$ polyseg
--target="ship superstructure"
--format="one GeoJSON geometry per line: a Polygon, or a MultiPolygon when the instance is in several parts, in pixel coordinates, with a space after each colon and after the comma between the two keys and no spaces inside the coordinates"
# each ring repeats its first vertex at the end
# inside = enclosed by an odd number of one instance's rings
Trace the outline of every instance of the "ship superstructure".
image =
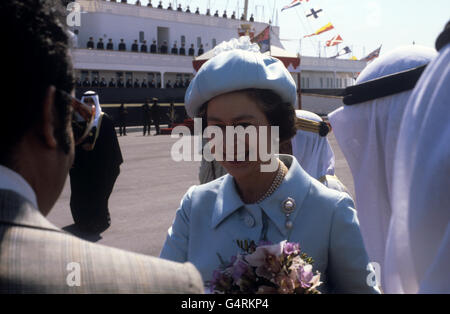
{"type": "MultiPolygon", "coordinates": [[[[72,52],[76,73],[81,89],[85,83],[97,88],[103,78],[108,85],[113,80],[117,86],[120,80],[126,90],[128,81],[130,89],[146,83],[148,88],[163,89],[175,87],[183,89],[195,73],[192,60],[199,55],[207,52],[223,41],[238,37],[239,30],[246,24],[255,34],[262,32],[270,24],[257,21],[241,20],[239,16],[234,19],[207,15],[203,12],[197,15],[193,10],[189,13],[173,9],[150,7],[117,2],[94,0],[76,0],[81,7],[81,24],[72,28],[77,37],[72,52]],[[158,47],[156,53],[150,53],[150,46],[154,41],[158,47]],[[100,38],[103,43],[104,49],[96,49],[100,38]],[[119,51],[120,41],[126,46],[125,50],[119,51]],[[113,44],[113,50],[106,50],[108,42],[113,44]],[[189,57],[188,52],[192,46],[195,54],[189,57]],[[167,53],[160,51],[163,45],[167,45],[167,53]],[[185,50],[185,56],[179,53],[183,45],[185,50]],[[142,45],[146,45],[147,52],[141,52],[142,45]],[[172,54],[171,50],[176,46],[178,53],[172,54]],[[91,49],[88,49],[88,43],[91,39],[91,49]],[[138,51],[132,51],[134,43],[138,51]]],[[[365,67],[366,62],[358,61],[300,56],[300,66],[295,69],[289,69],[301,90],[341,89],[353,84],[355,76],[365,67]]],[[[284,49],[279,37],[280,30],[278,26],[271,25],[271,45],[280,49],[284,49]]],[[[121,102],[122,100],[109,99],[110,102],[121,102]]],[[[113,99],[118,93],[109,93],[113,99]]],[[[183,92],[173,92],[181,97],[183,92]]],[[[133,92],[135,96],[143,93],[133,92]]],[[[120,92],[123,96],[130,93],[120,92]]]]}

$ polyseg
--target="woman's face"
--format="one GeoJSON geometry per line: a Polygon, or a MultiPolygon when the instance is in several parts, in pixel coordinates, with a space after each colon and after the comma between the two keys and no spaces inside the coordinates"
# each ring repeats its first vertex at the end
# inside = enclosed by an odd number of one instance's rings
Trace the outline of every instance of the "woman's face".
{"type": "Polygon", "coordinates": [[[259,154],[259,142],[260,133],[259,127],[264,126],[268,127],[267,140],[268,145],[270,145],[270,124],[265,115],[258,105],[256,101],[250,98],[246,92],[232,92],[217,96],[209,101],[207,108],[207,125],[221,127],[223,134],[223,161],[218,161],[227,171],[231,175],[236,178],[242,177],[250,175],[256,171],[260,171],[261,160],[259,154]],[[237,161],[237,137],[229,141],[234,144],[234,160],[226,160],[227,147],[226,128],[228,126],[236,127],[241,126],[244,128],[251,126],[256,128],[257,139],[256,146],[250,145],[249,136],[245,136],[245,161],[237,161]],[[257,160],[249,160],[251,155],[251,150],[256,150],[257,160]]]}

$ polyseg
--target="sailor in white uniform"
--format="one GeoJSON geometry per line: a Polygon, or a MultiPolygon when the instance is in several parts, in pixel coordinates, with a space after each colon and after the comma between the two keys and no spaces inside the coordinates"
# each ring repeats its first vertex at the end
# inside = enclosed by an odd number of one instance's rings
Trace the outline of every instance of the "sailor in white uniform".
{"type": "Polygon", "coordinates": [[[297,132],[292,141],[292,153],[305,171],[311,176],[328,187],[335,190],[348,193],[347,189],[335,174],[335,156],[327,137],[330,130],[329,126],[324,122],[320,116],[312,112],[304,110],[296,110],[296,122],[297,132]]]}

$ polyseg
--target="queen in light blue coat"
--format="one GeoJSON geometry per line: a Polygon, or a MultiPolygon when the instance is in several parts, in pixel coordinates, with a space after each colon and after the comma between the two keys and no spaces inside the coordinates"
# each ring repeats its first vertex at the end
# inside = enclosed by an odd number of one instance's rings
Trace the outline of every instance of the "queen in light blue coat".
{"type": "MultiPolygon", "coordinates": [[[[302,250],[314,259],[314,270],[320,271],[323,284],[319,289],[323,292],[352,293],[379,293],[378,289],[373,287],[372,272],[361,235],[353,202],[347,194],[329,189],[306,173],[291,155],[274,155],[276,163],[275,171],[269,172],[262,171],[260,166],[269,164],[258,154],[256,160],[251,159],[252,146],[246,141],[245,160],[239,162],[236,154],[232,160],[226,160],[227,145],[223,145],[223,161],[219,161],[229,174],[203,185],[191,187],[184,196],[161,252],[161,257],[180,262],[189,261],[197,267],[206,283],[211,280],[213,272],[220,264],[217,252],[224,259],[229,259],[239,251],[235,240],[271,241],[275,243],[285,240],[299,243],[302,250]]],[[[296,132],[294,106],[297,97],[295,83],[281,61],[249,49],[235,49],[219,53],[202,66],[187,90],[185,101],[187,112],[192,117],[204,117],[208,125],[224,129],[228,126],[257,127],[258,143],[262,136],[261,127],[279,126],[279,142],[289,141],[296,132]]]]}

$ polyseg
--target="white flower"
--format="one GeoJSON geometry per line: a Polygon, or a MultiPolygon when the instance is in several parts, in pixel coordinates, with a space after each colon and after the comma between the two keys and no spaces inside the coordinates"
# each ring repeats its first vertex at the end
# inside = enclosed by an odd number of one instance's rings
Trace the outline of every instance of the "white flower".
{"type": "Polygon", "coordinates": [[[252,266],[257,267],[262,266],[265,264],[267,255],[271,254],[277,257],[281,255],[283,252],[284,245],[286,242],[286,240],[277,244],[271,245],[260,246],[256,248],[255,252],[245,257],[246,261],[252,266]]]}
{"type": "Polygon", "coordinates": [[[238,39],[234,38],[229,41],[225,41],[216,46],[213,50],[213,52],[215,56],[223,52],[237,49],[249,51],[254,52],[260,52],[260,47],[256,44],[251,42],[249,36],[242,36],[238,39]]]}

